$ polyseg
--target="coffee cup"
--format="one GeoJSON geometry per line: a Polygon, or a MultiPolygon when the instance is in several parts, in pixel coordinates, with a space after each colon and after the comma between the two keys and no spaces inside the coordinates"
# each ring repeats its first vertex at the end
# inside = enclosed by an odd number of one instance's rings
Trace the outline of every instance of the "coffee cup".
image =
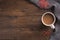
{"type": "Polygon", "coordinates": [[[55,24],[56,19],[55,15],[51,12],[45,12],[42,16],[41,20],[44,25],[47,26],[52,27],[50,28],[55,29],[54,22],[55,24]]]}

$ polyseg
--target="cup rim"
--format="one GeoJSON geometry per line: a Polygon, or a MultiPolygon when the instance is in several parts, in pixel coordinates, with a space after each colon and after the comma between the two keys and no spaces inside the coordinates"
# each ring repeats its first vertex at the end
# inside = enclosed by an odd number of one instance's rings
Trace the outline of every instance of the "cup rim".
{"type": "Polygon", "coordinates": [[[54,24],[56,20],[56,19],[55,15],[51,12],[45,12],[42,16],[41,20],[44,25],[49,26],[54,25],[54,24]],[[50,23],[49,25],[45,23],[44,24],[43,17],[47,14],[51,14],[54,18],[54,20],[51,25],[50,23]]]}

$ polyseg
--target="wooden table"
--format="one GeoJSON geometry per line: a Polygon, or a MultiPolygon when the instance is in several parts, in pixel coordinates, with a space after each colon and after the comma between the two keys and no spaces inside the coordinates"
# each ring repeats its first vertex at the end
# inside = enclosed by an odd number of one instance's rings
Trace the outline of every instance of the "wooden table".
{"type": "Polygon", "coordinates": [[[42,27],[41,24],[42,26],[41,21],[41,17],[44,12],[47,12],[44,10],[42,10],[38,8],[34,5],[24,0],[1,0],[0,3],[0,39],[3,40],[49,40],[50,32],[51,34],[51,29],[48,27],[42,27]]]}

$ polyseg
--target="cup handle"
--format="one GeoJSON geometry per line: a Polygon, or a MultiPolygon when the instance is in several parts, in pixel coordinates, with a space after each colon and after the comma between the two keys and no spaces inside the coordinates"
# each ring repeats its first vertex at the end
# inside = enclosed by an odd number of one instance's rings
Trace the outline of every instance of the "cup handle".
{"type": "Polygon", "coordinates": [[[52,24],[50,27],[53,29],[55,29],[55,26],[52,24]]]}

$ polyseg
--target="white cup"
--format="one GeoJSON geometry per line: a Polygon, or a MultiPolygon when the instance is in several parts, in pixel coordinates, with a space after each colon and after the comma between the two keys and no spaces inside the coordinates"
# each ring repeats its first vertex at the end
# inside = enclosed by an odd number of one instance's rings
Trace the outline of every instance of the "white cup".
{"type": "MultiPolygon", "coordinates": [[[[55,29],[54,22],[55,24],[56,19],[55,15],[51,12],[45,12],[42,16],[41,20],[44,25],[47,26],[52,27],[50,28],[55,29]],[[47,14],[51,14],[54,19],[52,23],[51,24],[47,24],[43,21],[43,17],[47,14]]],[[[48,20],[49,20],[49,19],[48,18],[48,20]]]]}

